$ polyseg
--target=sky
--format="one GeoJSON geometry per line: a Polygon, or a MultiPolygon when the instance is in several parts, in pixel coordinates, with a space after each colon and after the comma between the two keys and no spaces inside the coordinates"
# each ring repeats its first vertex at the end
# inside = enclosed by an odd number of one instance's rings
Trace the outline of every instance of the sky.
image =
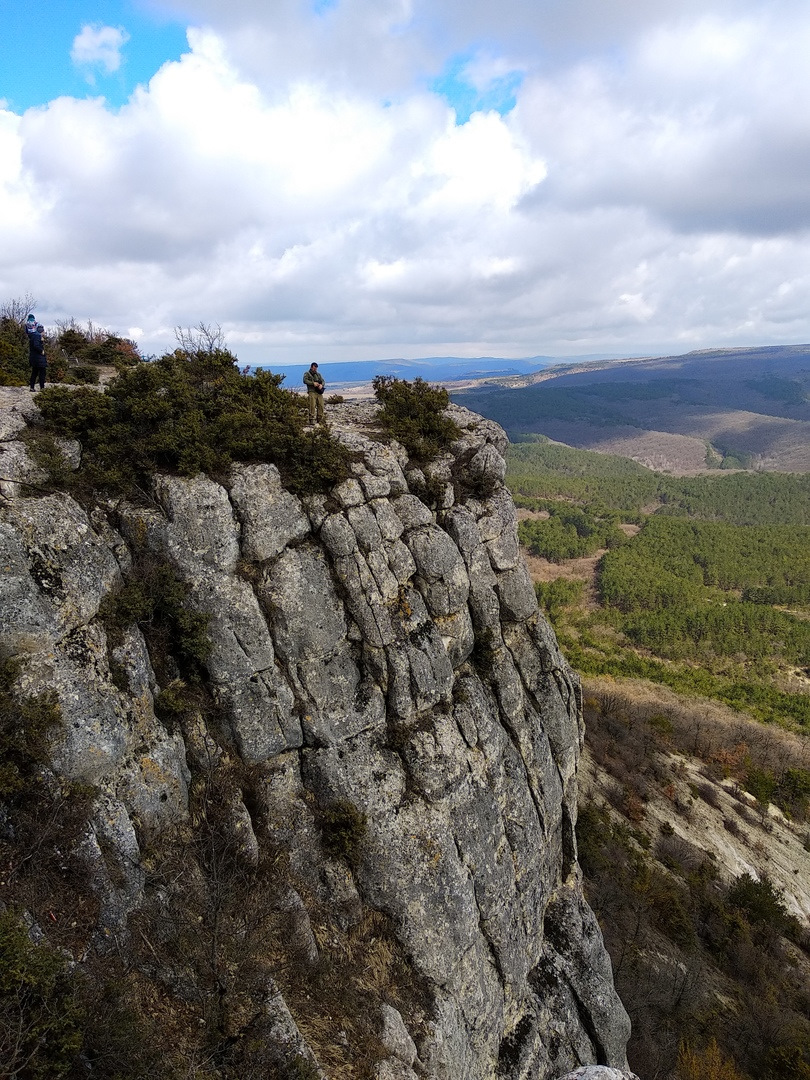
{"type": "Polygon", "coordinates": [[[298,0],[0,0],[0,301],[32,296],[47,327],[72,317],[136,339],[147,355],[175,347],[175,327],[220,326],[231,349],[247,364],[429,356],[644,355],[713,347],[810,342],[810,4],[798,0],[298,0]]]}

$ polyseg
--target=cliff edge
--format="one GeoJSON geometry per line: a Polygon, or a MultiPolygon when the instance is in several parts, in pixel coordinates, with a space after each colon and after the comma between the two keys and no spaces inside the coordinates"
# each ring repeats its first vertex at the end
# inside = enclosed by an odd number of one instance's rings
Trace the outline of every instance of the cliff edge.
{"type": "MultiPolygon", "coordinates": [[[[82,881],[48,885],[53,924],[70,918],[68,896],[85,897],[88,915],[58,941],[89,972],[97,955],[123,965],[132,995],[153,1002],[158,1031],[182,1016],[172,1043],[207,1076],[267,1076],[553,1080],[582,1065],[602,1065],[626,1072],[627,1023],[595,918],[583,899],[575,845],[576,775],[583,732],[576,683],[543,616],[518,549],[515,507],[504,485],[506,436],[498,426],[460,408],[450,409],[463,434],[443,458],[419,467],[374,428],[374,404],[337,404],[328,411],[332,432],[352,451],[351,477],[326,495],[294,496],[271,464],[240,464],[220,480],[158,475],[143,505],[107,502],[88,509],[61,492],[18,488],[38,476],[20,438],[31,404],[22,391],[7,391],[1,418],[0,647],[14,701],[30,704],[54,693],[58,718],[48,730],[47,755],[30,773],[47,797],[85,801],[65,870],[82,881]],[[210,645],[196,647],[186,639],[202,625],[210,645]]],[[[28,867],[5,875],[5,899],[24,908],[38,933],[49,933],[28,867]]],[[[12,807],[1,823],[7,849],[21,842],[12,807]]],[[[64,445],[75,464],[81,448],[64,445]]]]}

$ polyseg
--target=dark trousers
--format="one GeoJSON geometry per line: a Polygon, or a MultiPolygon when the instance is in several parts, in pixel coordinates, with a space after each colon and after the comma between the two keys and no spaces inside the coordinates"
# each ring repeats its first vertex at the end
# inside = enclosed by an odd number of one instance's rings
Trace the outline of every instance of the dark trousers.
{"type": "Polygon", "coordinates": [[[31,368],[30,387],[33,391],[38,377],[39,381],[40,389],[44,389],[46,380],[46,365],[38,366],[32,366],[31,368]]]}

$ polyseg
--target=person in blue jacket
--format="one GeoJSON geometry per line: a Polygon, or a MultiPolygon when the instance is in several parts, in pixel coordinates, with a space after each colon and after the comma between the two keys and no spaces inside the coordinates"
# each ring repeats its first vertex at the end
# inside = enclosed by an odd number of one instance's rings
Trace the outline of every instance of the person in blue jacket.
{"type": "Polygon", "coordinates": [[[44,328],[42,324],[38,323],[34,315],[29,313],[26,323],[26,330],[29,346],[29,363],[31,367],[30,391],[34,392],[37,379],[39,379],[40,390],[45,389],[47,360],[43,339],[44,328]]]}

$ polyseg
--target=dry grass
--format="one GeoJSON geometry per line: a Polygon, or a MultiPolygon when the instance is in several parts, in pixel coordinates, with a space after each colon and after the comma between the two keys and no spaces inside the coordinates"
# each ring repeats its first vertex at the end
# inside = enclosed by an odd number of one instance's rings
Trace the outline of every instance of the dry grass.
{"type": "Polygon", "coordinates": [[[379,1039],[380,1005],[385,1002],[399,1008],[412,1032],[418,1029],[419,1020],[428,1001],[420,979],[408,962],[393,934],[389,920],[379,912],[367,910],[359,922],[344,932],[326,921],[313,926],[321,955],[317,967],[303,973],[290,964],[278,981],[299,1029],[331,1080],[369,1080],[375,1074],[375,1065],[388,1054],[379,1039]]]}
{"type": "Polygon", "coordinates": [[[655,470],[676,475],[693,475],[706,471],[706,447],[704,439],[662,430],[644,430],[641,425],[637,427],[629,425],[610,427],[597,426],[588,422],[571,422],[552,420],[543,422],[543,433],[552,439],[574,447],[627,457],[655,470]]]}
{"type": "Polygon", "coordinates": [[[807,825],[759,804],[741,788],[749,768],[808,768],[810,741],[773,726],[765,727],[711,702],[690,700],[652,683],[603,678],[585,680],[586,749],[580,768],[580,851],[588,896],[602,923],[618,987],[634,1025],[629,1060],[639,1075],[675,1080],[678,1041],[722,1033],[725,1053],[735,1052],[751,1077],[769,1075],[761,1061],[773,1045],[789,1040],[787,1014],[798,1031],[806,1013],[807,951],[785,942],[744,935],[726,949],[724,891],[745,873],[770,881],[800,928],[810,917],[807,825]],[[765,1035],[759,1008],[768,1009],[783,1027],[765,1035]],[[773,988],[773,1006],[760,986],[763,979],[773,988]],[[737,1008],[743,992],[752,1004],[737,1008]]]}
{"type": "Polygon", "coordinates": [[[773,726],[766,726],[717,702],[706,699],[684,697],[662,685],[638,680],[604,677],[584,678],[583,683],[584,698],[601,713],[641,724],[658,715],[663,717],[668,733],[661,741],[668,749],[701,759],[708,765],[714,778],[738,775],[746,761],[779,773],[788,768],[810,768],[810,741],[808,737],[773,726]]]}
{"type": "Polygon", "coordinates": [[[585,591],[581,607],[585,611],[595,611],[600,607],[596,587],[596,578],[597,566],[605,551],[599,551],[595,555],[566,561],[562,563],[553,563],[543,558],[530,555],[526,550],[521,550],[533,583],[560,580],[585,581],[585,591]]]}

